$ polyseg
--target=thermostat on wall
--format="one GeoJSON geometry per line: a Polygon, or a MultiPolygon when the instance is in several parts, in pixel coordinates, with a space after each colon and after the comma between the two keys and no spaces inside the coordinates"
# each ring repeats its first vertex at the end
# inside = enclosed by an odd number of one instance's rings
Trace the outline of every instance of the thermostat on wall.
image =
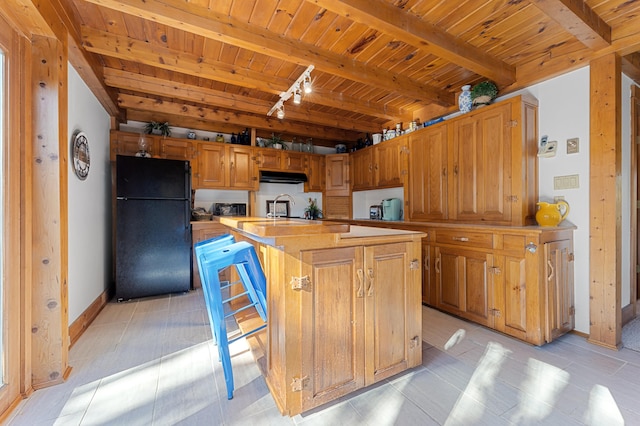
{"type": "Polygon", "coordinates": [[[539,146],[538,157],[543,157],[547,158],[556,156],[557,146],[557,141],[547,141],[547,136],[543,136],[539,146]]]}

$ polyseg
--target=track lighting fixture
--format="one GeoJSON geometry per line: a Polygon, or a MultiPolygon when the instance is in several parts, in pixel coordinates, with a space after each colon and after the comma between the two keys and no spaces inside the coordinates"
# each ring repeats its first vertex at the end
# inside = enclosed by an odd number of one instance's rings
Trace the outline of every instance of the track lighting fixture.
{"type": "Polygon", "coordinates": [[[305,80],[304,78],[303,85],[304,91],[307,95],[308,94],[312,92],[312,88],[311,84],[310,75],[306,75],[305,80]]]}
{"type": "Polygon", "coordinates": [[[314,69],[314,65],[309,65],[307,68],[298,78],[286,92],[280,92],[280,98],[274,105],[266,115],[271,116],[276,111],[277,111],[276,115],[278,119],[284,119],[284,102],[288,100],[293,96],[293,101],[296,105],[301,103],[301,95],[302,91],[307,94],[312,92],[310,73],[314,69]]]}

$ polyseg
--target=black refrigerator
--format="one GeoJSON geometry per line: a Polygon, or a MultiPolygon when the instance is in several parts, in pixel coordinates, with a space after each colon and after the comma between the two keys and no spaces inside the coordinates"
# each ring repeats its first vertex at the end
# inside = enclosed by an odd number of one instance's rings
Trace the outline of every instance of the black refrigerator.
{"type": "Polygon", "coordinates": [[[191,206],[191,188],[190,165],[188,161],[184,161],[123,156],[116,156],[116,299],[120,301],[129,299],[163,294],[189,291],[191,282],[191,232],[190,228],[191,206]]]}

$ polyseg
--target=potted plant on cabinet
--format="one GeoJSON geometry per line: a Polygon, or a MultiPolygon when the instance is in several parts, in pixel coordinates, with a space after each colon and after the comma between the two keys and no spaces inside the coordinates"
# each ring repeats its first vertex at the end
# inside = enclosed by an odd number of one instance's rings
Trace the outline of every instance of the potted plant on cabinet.
{"type": "Polygon", "coordinates": [[[477,106],[482,106],[490,104],[496,97],[498,93],[497,86],[493,82],[489,81],[483,81],[474,86],[471,90],[471,96],[473,104],[477,106]]]}
{"type": "Polygon", "coordinates": [[[164,123],[152,121],[145,126],[145,132],[148,134],[152,134],[161,135],[167,137],[171,135],[171,130],[168,122],[164,122],[164,123]]]}
{"type": "Polygon", "coordinates": [[[271,138],[267,139],[264,140],[264,146],[267,147],[271,147],[277,149],[282,149],[286,151],[287,147],[281,135],[276,135],[272,132],[271,138]]]}
{"type": "Polygon", "coordinates": [[[308,205],[305,209],[305,218],[313,220],[317,219],[322,216],[322,212],[319,208],[317,204],[317,199],[308,198],[309,203],[308,205]]]}

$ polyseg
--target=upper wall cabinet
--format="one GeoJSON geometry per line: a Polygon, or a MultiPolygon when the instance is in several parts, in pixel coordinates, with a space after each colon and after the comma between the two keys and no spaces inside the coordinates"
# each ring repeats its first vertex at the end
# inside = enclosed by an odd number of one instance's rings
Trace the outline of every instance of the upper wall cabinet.
{"type": "Polygon", "coordinates": [[[449,221],[519,226],[535,223],[535,204],[537,200],[537,101],[531,97],[519,96],[485,107],[411,134],[409,142],[409,185],[405,199],[411,220],[449,221]]]}
{"type": "Polygon", "coordinates": [[[356,191],[403,186],[404,176],[407,172],[407,145],[409,138],[408,136],[403,136],[357,151],[351,155],[352,163],[352,190],[356,191]]]}
{"type": "Polygon", "coordinates": [[[255,156],[251,147],[245,146],[215,143],[199,142],[197,153],[197,170],[193,175],[193,188],[224,189],[257,190],[259,185],[255,165],[255,156]]]}
{"type": "Polygon", "coordinates": [[[332,154],[326,156],[325,164],[326,170],[325,195],[330,196],[349,196],[350,194],[349,165],[350,157],[346,154],[332,154]]]}

